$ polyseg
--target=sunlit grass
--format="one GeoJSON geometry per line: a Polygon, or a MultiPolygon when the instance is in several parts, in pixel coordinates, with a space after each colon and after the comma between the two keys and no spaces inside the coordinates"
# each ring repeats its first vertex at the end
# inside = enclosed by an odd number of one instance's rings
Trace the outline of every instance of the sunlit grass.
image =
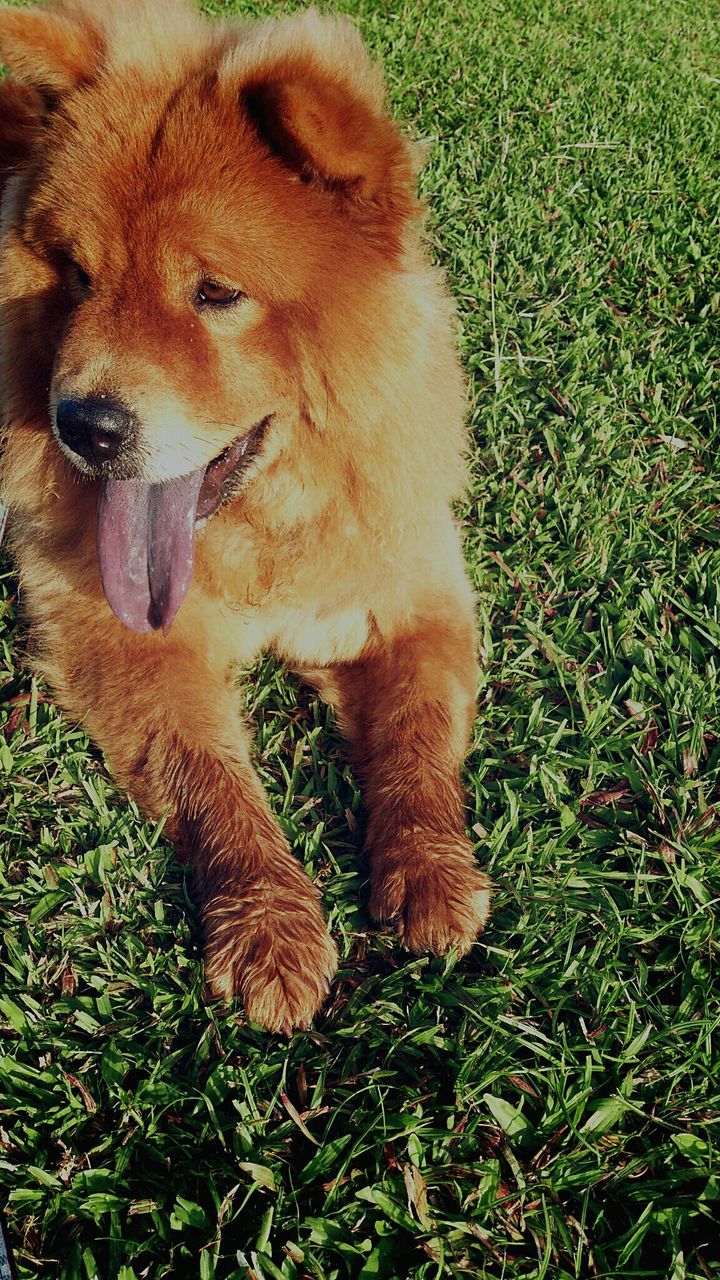
{"type": "Polygon", "coordinates": [[[468,765],[469,823],[497,885],[494,921],[481,946],[461,965],[410,957],[370,928],[355,826],[360,802],[326,713],[266,660],[246,694],[258,727],[258,768],[296,853],[319,879],[344,959],[333,999],[314,1031],[282,1042],[204,1005],[197,931],[182,876],[161,836],[116,794],[81,733],[64,722],[23,668],[12,573],[3,578],[0,683],[2,982],[0,1001],[0,1174],[20,1276],[86,1280],[180,1277],[394,1280],[458,1277],[638,1277],[697,1280],[720,1275],[718,1142],[718,869],[720,496],[717,422],[720,279],[720,30],[712,0],[588,0],[457,5],[444,0],[390,7],[378,0],[345,0],[388,72],[394,106],[432,149],[421,183],[431,205],[430,238],[457,297],[472,398],[472,490],[461,512],[478,593],[482,664],[475,746],[468,765]]]}

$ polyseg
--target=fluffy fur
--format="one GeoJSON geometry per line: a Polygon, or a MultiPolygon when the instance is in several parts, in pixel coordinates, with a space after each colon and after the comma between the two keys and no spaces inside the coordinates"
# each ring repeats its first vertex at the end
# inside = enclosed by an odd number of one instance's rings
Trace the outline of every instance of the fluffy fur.
{"type": "Polygon", "coordinates": [[[463,396],[446,291],[422,244],[413,147],[385,112],[382,81],[350,23],[311,11],[251,24],[213,22],[167,0],[69,1],[34,10],[0,9],[0,50],[11,76],[0,88],[0,175],[4,184],[1,310],[3,424],[2,489],[8,504],[23,601],[34,626],[38,662],[65,709],[87,727],[115,776],[150,816],[167,813],[170,836],[192,865],[205,928],[206,971],[213,992],[225,998],[243,994],[247,1016],[273,1030],[308,1024],[327,993],[337,960],[314,887],[289,851],[251,766],[247,734],[233,687],[237,669],[267,648],[314,684],[334,705],[365,790],[372,910],[416,950],[469,949],[488,914],[489,890],[465,834],[459,774],[473,714],[475,682],[473,602],[450,505],[463,485],[463,396]],[[263,417],[270,425],[238,493],[199,530],[192,585],[168,634],[131,632],[111,613],[101,586],[95,535],[100,479],[81,472],[55,436],[57,400],[109,393],[130,404],[141,426],[136,464],[143,477],[158,483],[204,466],[263,417]],[[233,282],[247,298],[233,308],[200,313],[190,300],[197,272],[233,282]]]}

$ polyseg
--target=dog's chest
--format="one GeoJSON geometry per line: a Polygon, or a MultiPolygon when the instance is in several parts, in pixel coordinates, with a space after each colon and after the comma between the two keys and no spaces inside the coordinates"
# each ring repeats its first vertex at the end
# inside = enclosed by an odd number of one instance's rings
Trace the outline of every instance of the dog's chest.
{"type": "Polygon", "coordinates": [[[322,666],[355,659],[367,642],[370,624],[367,608],[360,602],[346,602],[333,607],[307,604],[297,608],[283,609],[276,619],[274,632],[269,639],[269,647],[292,665],[322,666]]]}
{"type": "Polygon", "coordinates": [[[262,651],[272,651],[292,667],[323,666],[356,658],[366,644],[370,628],[369,614],[365,605],[358,602],[305,602],[298,604],[267,602],[260,608],[237,611],[223,609],[222,629],[225,637],[224,643],[232,650],[234,661],[241,664],[249,663],[262,651]]]}

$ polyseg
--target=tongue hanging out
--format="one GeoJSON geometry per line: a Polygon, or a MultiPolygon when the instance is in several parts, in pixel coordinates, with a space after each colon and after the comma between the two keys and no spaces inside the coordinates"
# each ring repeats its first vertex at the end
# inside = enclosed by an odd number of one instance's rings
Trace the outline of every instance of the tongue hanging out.
{"type": "Polygon", "coordinates": [[[225,501],[230,499],[245,470],[261,446],[272,414],[224,449],[207,467],[161,484],[151,484],[142,480],[103,480],[98,508],[97,543],[102,584],[107,601],[118,619],[131,629],[140,632],[162,629],[167,633],[190,585],[193,570],[196,521],[211,517],[225,501]]]}
{"type": "Polygon", "coordinates": [[[98,511],[97,542],[102,583],[105,595],[114,613],[128,627],[141,633],[162,628],[166,634],[191,584],[194,557],[196,509],[206,470],[202,467],[186,476],[160,484],[151,484],[138,480],[107,480],[103,482],[98,511]]]}

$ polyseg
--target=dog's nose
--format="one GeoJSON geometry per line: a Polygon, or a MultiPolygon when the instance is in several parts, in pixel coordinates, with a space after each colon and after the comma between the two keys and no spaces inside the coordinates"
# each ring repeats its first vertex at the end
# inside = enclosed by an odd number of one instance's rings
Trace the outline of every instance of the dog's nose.
{"type": "Polygon", "coordinates": [[[127,447],[133,435],[135,420],[130,411],[120,403],[108,397],[95,396],[82,398],[66,397],[60,400],[56,409],[56,424],[59,437],[69,449],[97,469],[102,469],[104,464],[114,461],[127,447]]]}

